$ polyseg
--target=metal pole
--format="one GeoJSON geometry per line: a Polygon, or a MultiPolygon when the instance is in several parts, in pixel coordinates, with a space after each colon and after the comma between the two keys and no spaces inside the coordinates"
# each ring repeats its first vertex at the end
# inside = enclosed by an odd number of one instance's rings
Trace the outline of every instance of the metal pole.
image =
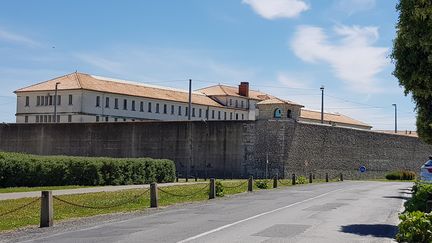
{"type": "Polygon", "coordinates": [[[321,124],[325,123],[324,122],[324,86],[322,86],[320,87],[321,93],[321,124]]]}
{"type": "Polygon", "coordinates": [[[266,173],[265,178],[268,179],[268,167],[269,163],[268,156],[268,151],[266,154],[266,165],[265,170],[266,168],[265,173],[266,173]]]}
{"type": "Polygon", "coordinates": [[[397,133],[397,105],[396,104],[392,104],[395,108],[395,133],[397,133]]]}
{"type": "Polygon", "coordinates": [[[192,96],[191,91],[192,93],[192,79],[189,79],[189,97],[188,112],[188,120],[191,120],[191,116],[192,108],[191,109],[192,103],[192,96]]]}
{"type": "Polygon", "coordinates": [[[57,101],[58,85],[61,83],[57,82],[55,85],[55,89],[54,104],[54,116],[53,120],[55,124],[57,121],[57,101]]]}

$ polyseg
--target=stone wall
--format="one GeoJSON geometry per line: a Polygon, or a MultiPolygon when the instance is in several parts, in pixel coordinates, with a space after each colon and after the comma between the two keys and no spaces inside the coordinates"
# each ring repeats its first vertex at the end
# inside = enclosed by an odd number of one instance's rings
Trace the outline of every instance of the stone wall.
{"type": "Polygon", "coordinates": [[[293,120],[255,121],[170,122],[107,123],[69,124],[16,124],[0,125],[0,150],[22,152],[46,155],[71,155],[125,157],[147,157],[172,159],[176,162],[177,170],[183,175],[213,176],[221,178],[256,176],[254,177],[264,177],[267,171],[269,177],[275,175],[288,177],[293,173],[305,175],[311,172],[322,178],[327,171],[333,177],[342,171],[347,178],[372,177],[382,177],[386,172],[401,169],[408,169],[418,172],[420,166],[432,152],[432,147],[423,143],[418,138],[322,125],[298,123],[293,120]],[[358,168],[363,164],[369,172],[360,175],[358,168]]]}

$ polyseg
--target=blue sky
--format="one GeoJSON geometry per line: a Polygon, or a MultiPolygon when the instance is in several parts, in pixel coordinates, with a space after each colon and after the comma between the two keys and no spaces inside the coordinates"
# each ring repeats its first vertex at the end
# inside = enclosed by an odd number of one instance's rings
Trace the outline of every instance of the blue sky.
{"type": "Polygon", "coordinates": [[[415,130],[415,115],[411,98],[405,96],[396,79],[391,75],[393,65],[388,57],[392,46],[397,18],[396,0],[220,0],[216,1],[198,0],[172,1],[165,0],[143,1],[134,0],[112,1],[107,0],[41,1],[26,1],[16,0],[3,2],[0,11],[0,93],[0,121],[13,122],[16,104],[13,90],[71,72],[78,71],[92,74],[186,89],[188,78],[193,79],[194,89],[219,83],[236,85],[241,81],[249,81],[252,87],[302,104],[311,109],[320,109],[320,86],[325,85],[325,111],[340,112],[373,125],[375,129],[393,129],[393,103],[398,103],[399,129],[415,130]]]}

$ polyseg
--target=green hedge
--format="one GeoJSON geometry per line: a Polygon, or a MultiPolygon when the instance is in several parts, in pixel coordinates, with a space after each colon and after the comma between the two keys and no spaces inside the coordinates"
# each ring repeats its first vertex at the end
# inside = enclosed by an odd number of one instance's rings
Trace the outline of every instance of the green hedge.
{"type": "Polygon", "coordinates": [[[173,161],[162,159],[140,158],[107,158],[85,157],[57,156],[40,156],[24,154],[0,152],[0,187],[19,187],[24,186],[28,187],[39,186],[87,185],[115,185],[138,184],[157,182],[173,182],[175,178],[175,166],[173,161]]]}
{"type": "Polygon", "coordinates": [[[418,182],[417,181],[413,187],[412,193],[412,197],[408,200],[405,203],[405,210],[409,212],[419,211],[426,212],[427,202],[429,194],[432,194],[432,184],[429,184],[418,182]]]}
{"type": "Polygon", "coordinates": [[[416,176],[415,172],[409,171],[395,171],[386,175],[386,179],[391,180],[413,180],[417,177],[416,176]]]}

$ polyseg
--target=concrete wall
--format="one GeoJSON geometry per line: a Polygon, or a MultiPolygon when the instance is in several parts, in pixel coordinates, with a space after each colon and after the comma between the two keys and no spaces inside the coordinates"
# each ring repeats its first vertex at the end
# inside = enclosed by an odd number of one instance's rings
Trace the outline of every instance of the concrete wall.
{"type": "Polygon", "coordinates": [[[182,174],[224,177],[246,177],[250,175],[264,177],[267,165],[270,177],[277,173],[287,177],[294,173],[305,175],[312,171],[320,178],[327,172],[333,177],[342,171],[348,178],[383,176],[388,170],[407,169],[418,172],[420,166],[432,152],[432,147],[423,143],[416,138],[336,127],[300,123],[293,120],[283,121],[250,121],[164,122],[110,123],[65,124],[20,124],[0,125],[0,150],[24,152],[36,154],[51,155],[57,154],[91,156],[130,157],[148,157],[173,159],[176,163],[177,168],[182,174]],[[368,172],[362,175],[357,171],[360,165],[367,166],[368,172]],[[190,132],[192,140],[188,139],[190,132]]]}

